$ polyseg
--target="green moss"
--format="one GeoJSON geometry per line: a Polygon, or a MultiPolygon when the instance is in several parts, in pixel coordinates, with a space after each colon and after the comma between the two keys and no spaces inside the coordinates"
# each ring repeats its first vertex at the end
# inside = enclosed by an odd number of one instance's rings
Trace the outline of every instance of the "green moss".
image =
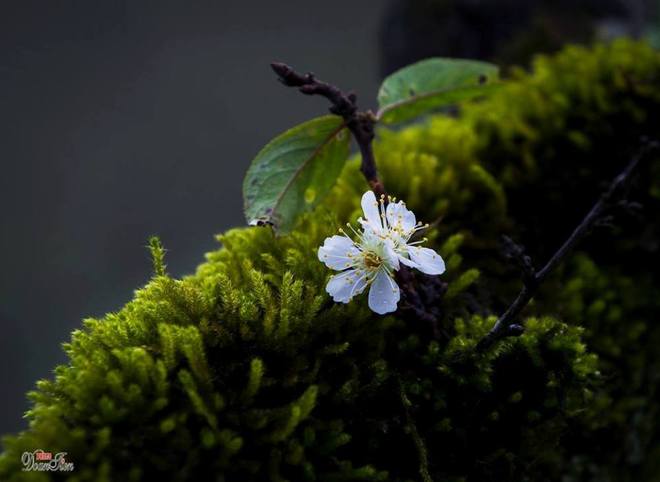
{"type": "MultiPolygon", "coordinates": [[[[49,480],[48,474],[21,472],[20,453],[34,450],[65,451],[76,466],[70,481],[158,480],[464,480],[473,481],[536,480],[651,480],[658,475],[658,403],[654,401],[660,379],[658,316],[657,275],[628,260],[636,242],[625,229],[616,234],[616,248],[597,246],[572,260],[551,278],[528,311],[524,335],[503,341],[483,356],[473,349],[518,286],[517,275],[497,254],[497,238],[504,232],[522,238],[540,258],[564,236],[573,216],[581,215],[564,192],[552,189],[573,179],[591,187],[575,194],[578,204],[593,202],[598,180],[616,170],[620,156],[637,146],[639,133],[657,131],[660,114],[660,57],[643,44],[621,42],[591,49],[570,48],[552,58],[539,58],[533,74],[516,73],[513,80],[490,100],[465,106],[458,118],[436,117],[396,132],[382,131],[375,151],[388,191],[405,200],[424,222],[442,221],[429,234],[430,242],[447,260],[446,295],[434,301],[440,322],[435,328],[414,317],[373,315],[362,298],[347,305],[334,305],[323,290],[330,272],[315,259],[318,246],[342,224],[357,217],[364,182],[353,159],[329,197],[289,235],[276,238],[269,229],[245,228],[231,230],[219,237],[222,248],[209,254],[195,274],[178,281],[166,275],[162,245],[151,240],[155,276],[121,311],[86,321],[65,347],[70,362],[56,369],[54,379],[37,382],[27,431],[5,438],[0,467],[1,480],[49,480]]],[[[646,176],[640,192],[652,200],[657,179],[646,176]]],[[[651,215],[634,228],[655,233],[651,215]]],[[[649,248],[645,255],[654,260],[658,254],[649,248]]]]}

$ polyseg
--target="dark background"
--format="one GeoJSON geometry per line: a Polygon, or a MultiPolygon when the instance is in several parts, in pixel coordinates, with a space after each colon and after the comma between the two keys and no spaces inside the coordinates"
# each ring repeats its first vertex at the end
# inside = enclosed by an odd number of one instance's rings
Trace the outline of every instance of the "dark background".
{"type": "Polygon", "coordinates": [[[21,0],[0,2],[0,377],[0,434],[19,430],[26,424],[20,415],[29,407],[25,395],[38,378],[51,377],[54,366],[66,360],[60,346],[85,317],[96,317],[120,308],[151,275],[151,266],[145,245],[150,234],[159,235],[168,251],[169,272],[177,277],[193,271],[205,252],[217,247],[212,235],[243,223],[241,181],[251,159],[271,137],[299,122],[327,112],[323,100],[304,97],[277,84],[267,64],[273,60],[286,61],[301,70],[313,70],[321,77],[358,92],[362,108],[373,107],[381,76],[419,58],[437,55],[489,59],[501,64],[526,64],[533,53],[554,51],[566,42],[587,42],[594,37],[607,38],[623,34],[641,35],[655,0],[335,0],[331,2],[254,0],[177,2],[168,0],[21,0]]]}
{"type": "Polygon", "coordinates": [[[150,276],[151,266],[145,245],[150,234],[158,234],[168,250],[169,271],[177,277],[193,271],[205,253],[217,245],[212,236],[232,226],[243,225],[241,182],[251,158],[270,138],[294,124],[327,112],[321,99],[305,98],[278,85],[268,65],[271,60],[282,60],[358,91],[365,107],[373,104],[378,83],[377,31],[384,1],[334,0],[332,15],[307,0],[226,2],[79,1],[3,2],[0,7],[0,418],[0,434],[23,428],[22,414],[28,407],[25,394],[39,378],[51,377],[54,366],[66,360],[60,346],[83,319],[119,309],[150,276]]]}

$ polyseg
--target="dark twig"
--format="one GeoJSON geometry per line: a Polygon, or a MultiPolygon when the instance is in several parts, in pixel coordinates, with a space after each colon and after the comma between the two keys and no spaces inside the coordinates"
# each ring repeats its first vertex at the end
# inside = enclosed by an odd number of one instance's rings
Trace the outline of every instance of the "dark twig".
{"type": "Polygon", "coordinates": [[[583,238],[595,227],[599,225],[608,225],[611,221],[611,217],[605,212],[609,209],[618,205],[631,205],[627,202],[621,203],[620,199],[625,195],[630,179],[642,160],[652,151],[660,147],[659,143],[655,141],[645,141],[644,146],[621,173],[617,176],[585,217],[559,249],[539,271],[534,270],[531,260],[524,252],[523,248],[515,244],[510,238],[505,238],[505,249],[509,257],[515,260],[522,273],[523,287],[514,301],[500,317],[492,329],[477,345],[477,350],[483,351],[493,345],[497,340],[510,336],[517,336],[523,333],[523,326],[516,323],[518,317],[536,292],[539,286],[557,266],[561,263],[577,244],[583,238]]]}
{"type": "Polygon", "coordinates": [[[306,95],[319,95],[326,98],[331,103],[330,112],[343,118],[357,143],[362,156],[361,171],[377,197],[386,194],[384,187],[378,176],[373,150],[372,142],[374,138],[374,127],[377,117],[370,111],[362,112],[357,109],[357,96],[353,93],[345,93],[335,86],[319,80],[311,73],[301,74],[296,72],[285,63],[273,62],[271,66],[283,84],[290,87],[298,87],[299,91],[306,95]]]}

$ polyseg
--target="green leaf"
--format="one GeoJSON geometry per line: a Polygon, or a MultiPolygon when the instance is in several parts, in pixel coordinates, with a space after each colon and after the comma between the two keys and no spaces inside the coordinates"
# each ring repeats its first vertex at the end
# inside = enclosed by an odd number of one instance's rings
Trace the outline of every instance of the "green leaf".
{"type": "Polygon", "coordinates": [[[385,79],[379,91],[378,98],[379,107],[378,118],[386,124],[391,124],[406,121],[443,106],[466,100],[486,93],[497,86],[498,67],[485,62],[442,58],[432,58],[415,63],[396,72],[385,79]]]}
{"type": "Polygon", "coordinates": [[[301,124],[285,132],[274,139],[263,148],[253,160],[244,180],[243,189],[245,214],[249,224],[253,225],[270,224],[283,233],[288,231],[293,227],[298,216],[303,212],[312,208],[330,191],[339,175],[349,154],[350,137],[342,119],[336,116],[324,116],[301,124]]]}

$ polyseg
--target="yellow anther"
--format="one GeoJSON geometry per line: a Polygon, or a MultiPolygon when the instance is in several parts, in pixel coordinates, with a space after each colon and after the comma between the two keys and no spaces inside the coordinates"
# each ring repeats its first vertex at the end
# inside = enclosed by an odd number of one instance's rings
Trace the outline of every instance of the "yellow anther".
{"type": "Polygon", "coordinates": [[[366,252],[364,255],[364,263],[367,268],[375,268],[373,269],[379,268],[382,264],[382,259],[378,256],[375,254],[371,252],[366,252]]]}

